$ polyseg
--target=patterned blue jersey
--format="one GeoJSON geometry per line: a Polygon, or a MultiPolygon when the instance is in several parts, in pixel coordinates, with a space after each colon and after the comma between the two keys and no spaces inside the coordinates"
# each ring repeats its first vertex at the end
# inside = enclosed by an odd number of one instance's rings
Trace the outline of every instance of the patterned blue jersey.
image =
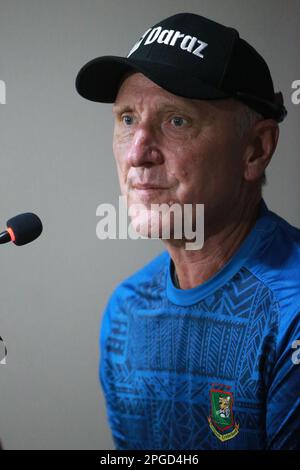
{"type": "Polygon", "coordinates": [[[116,449],[178,450],[300,449],[300,231],[271,211],[261,198],[259,216],[254,226],[237,251],[224,267],[207,281],[192,289],[180,289],[175,286],[172,275],[173,263],[167,251],[163,252],[139,271],[118,285],[108,301],[101,324],[100,343],[101,352],[99,374],[105,398],[108,419],[116,449]]]}

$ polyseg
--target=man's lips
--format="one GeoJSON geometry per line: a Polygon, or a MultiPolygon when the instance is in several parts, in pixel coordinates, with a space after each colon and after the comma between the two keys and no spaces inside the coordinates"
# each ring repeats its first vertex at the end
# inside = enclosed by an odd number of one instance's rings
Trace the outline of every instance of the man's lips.
{"type": "Polygon", "coordinates": [[[168,189],[168,187],[161,186],[153,184],[137,184],[133,185],[134,190],[135,189],[142,190],[164,189],[168,189]]]}

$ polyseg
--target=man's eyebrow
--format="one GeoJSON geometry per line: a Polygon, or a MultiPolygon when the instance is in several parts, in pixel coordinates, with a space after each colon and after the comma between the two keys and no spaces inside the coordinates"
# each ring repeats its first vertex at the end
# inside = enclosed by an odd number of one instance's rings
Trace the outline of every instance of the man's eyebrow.
{"type": "Polygon", "coordinates": [[[171,103],[165,103],[167,104],[162,104],[160,111],[163,112],[170,112],[168,111],[174,112],[172,111],[184,114],[187,113],[191,113],[193,110],[193,108],[185,106],[185,107],[179,104],[171,103]]]}
{"type": "MultiPolygon", "coordinates": [[[[157,114],[161,114],[165,112],[176,112],[184,114],[185,113],[190,113],[195,112],[195,110],[194,106],[189,107],[185,107],[179,104],[173,103],[161,103],[157,110],[157,114]]],[[[115,114],[120,114],[124,112],[132,112],[134,109],[134,107],[128,104],[114,104],[112,108],[112,112],[115,114]]]]}
{"type": "Polygon", "coordinates": [[[132,106],[131,106],[127,104],[122,105],[114,104],[112,108],[112,112],[115,114],[116,113],[129,112],[133,110],[132,106]]]}

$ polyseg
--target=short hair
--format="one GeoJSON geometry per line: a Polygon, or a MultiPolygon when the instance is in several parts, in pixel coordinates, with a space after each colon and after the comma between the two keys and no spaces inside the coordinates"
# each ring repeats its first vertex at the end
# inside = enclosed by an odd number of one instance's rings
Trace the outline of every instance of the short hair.
{"type": "MultiPolygon", "coordinates": [[[[263,116],[259,113],[253,110],[245,104],[239,101],[239,106],[237,111],[235,114],[236,121],[235,123],[237,132],[241,139],[245,134],[246,132],[250,130],[255,123],[263,119],[263,116]]],[[[265,185],[267,183],[266,174],[264,170],[261,180],[261,185],[265,185]]]]}

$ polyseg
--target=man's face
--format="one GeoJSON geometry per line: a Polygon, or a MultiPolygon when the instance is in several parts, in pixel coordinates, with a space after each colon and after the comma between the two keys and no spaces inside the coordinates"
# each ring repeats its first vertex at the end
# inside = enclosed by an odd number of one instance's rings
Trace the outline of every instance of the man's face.
{"type": "MultiPolygon", "coordinates": [[[[150,209],[151,204],[173,203],[186,204],[205,204],[205,225],[214,223],[219,218],[225,216],[227,211],[239,200],[243,177],[242,142],[236,131],[236,111],[238,104],[232,100],[199,101],[173,95],[160,87],[140,73],[134,73],[124,80],[117,95],[113,110],[115,121],[113,140],[113,149],[116,160],[122,194],[127,197],[128,206],[139,203],[150,209]]],[[[132,217],[132,226],[139,226],[141,232],[147,237],[149,219],[145,215],[132,217]]]]}

